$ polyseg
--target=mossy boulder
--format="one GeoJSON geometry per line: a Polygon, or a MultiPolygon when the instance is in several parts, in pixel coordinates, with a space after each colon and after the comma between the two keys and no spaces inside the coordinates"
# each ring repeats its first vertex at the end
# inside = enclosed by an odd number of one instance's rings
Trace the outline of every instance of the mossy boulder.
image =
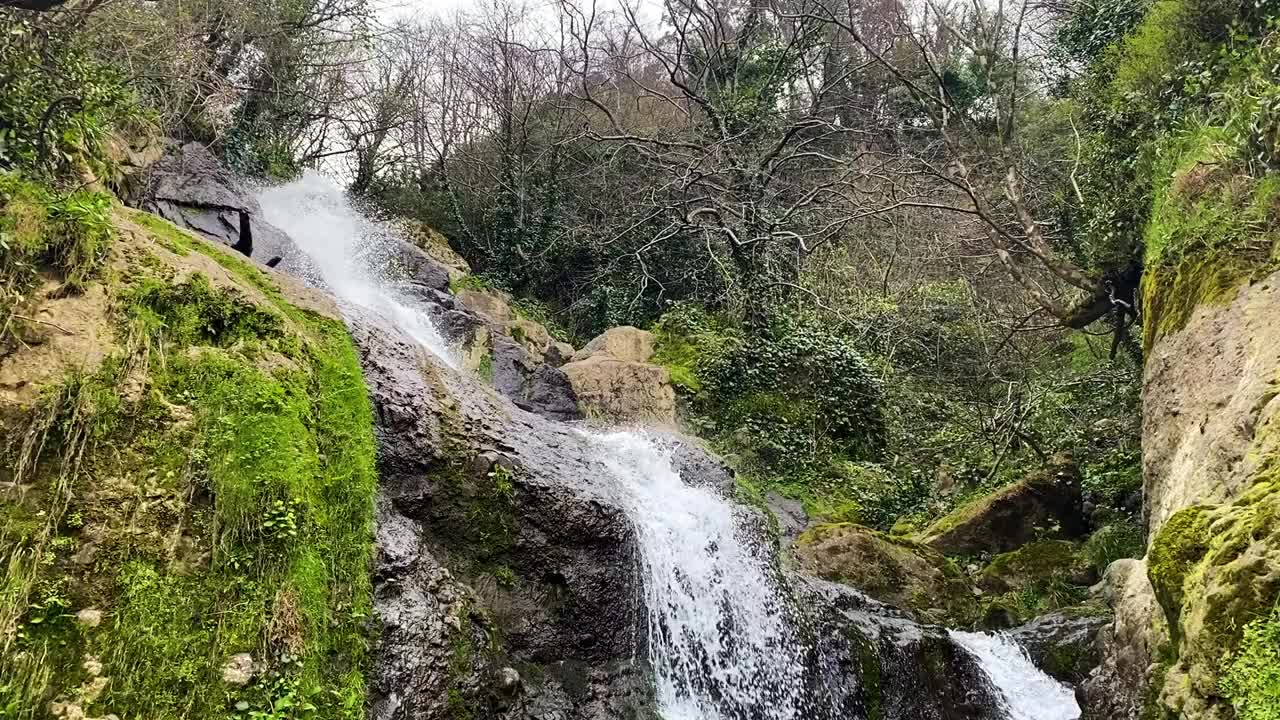
{"type": "Polygon", "coordinates": [[[986,592],[997,593],[1026,590],[1049,580],[1067,579],[1074,575],[1081,565],[1075,544],[1069,541],[1057,540],[1043,540],[1030,543],[1016,550],[995,556],[982,570],[977,579],[978,586],[986,592]]]}
{"type": "Polygon", "coordinates": [[[799,537],[793,547],[794,556],[803,572],[854,587],[879,601],[904,611],[923,622],[963,626],[971,624],[977,618],[978,608],[973,587],[963,573],[950,561],[928,547],[854,524],[831,524],[810,529],[799,537]]]}
{"type": "Polygon", "coordinates": [[[1011,551],[1039,537],[1047,536],[1078,537],[1087,531],[1088,525],[1082,511],[1080,478],[1076,465],[1064,457],[1026,478],[962,506],[925,529],[922,534],[926,545],[946,555],[963,556],[1011,551]]]}
{"type": "Polygon", "coordinates": [[[1259,701],[1280,703],[1280,697],[1261,698],[1227,695],[1223,691],[1224,671],[1238,654],[1244,627],[1266,617],[1280,599],[1280,484],[1273,477],[1262,481],[1235,502],[1211,507],[1194,506],[1175,514],[1152,540],[1148,573],[1172,632],[1175,656],[1161,690],[1161,705],[1187,719],[1229,717],[1227,707],[1239,710],[1259,701]]]}

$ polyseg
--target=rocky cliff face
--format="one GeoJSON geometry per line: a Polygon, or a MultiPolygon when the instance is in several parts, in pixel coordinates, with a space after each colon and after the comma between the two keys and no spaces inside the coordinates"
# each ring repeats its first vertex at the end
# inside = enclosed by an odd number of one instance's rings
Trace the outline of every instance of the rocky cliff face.
{"type": "MultiPolygon", "coordinates": [[[[376,718],[502,717],[507,718],[653,718],[643,657],[645,617],[633,529],[605,484],[609,475],[582,436],[568,425],[529,411],[476,378],[450,370],[378,319],[357,314],[349,317],[376,410],[382,482],[377,507],[379,553],[375,573],[375,606],[383,625],[371,703],[376,718]]],[[[941,628],[918,625],[905,615],[839,586],[794,576],[798,606],[805,609],[811,649],[808,658],[814,718],[948,718],[982,720],[999,718],[997,696],[974,660],[952,642],[941,628]]],[[[730,490],[733,481],[724,465],[693,445],[673,437],[676,467],[688,482],[730,490]]],[[[607,351],[602,340],[588,355],[607,351]]]]}
{"type": "Polygon", "coordinates": [[[1276,402],[1280,363],[1280,274],[1273,274],[1227,295],[1222,301],[1201,303],[1182,328],[1157,339],[1148,356],[1144,390],[1144,475],[1148,554],[1144,561],[1129,561],[1108,571],[1108,592],[1116,611],[1116,623],[1106,632],[1104,665],[1087,684],[1097,718],[1138,717],[1144,707],[1159,708],[1188,719],[1233,717],[1244,701],[1228,699],[1224,681],[1241,650],[1242,630],[1251,622],[1264,620],[1280,595],[1280,494],[1276,479],[1280,464],[1280,402],[1276,402]]]}

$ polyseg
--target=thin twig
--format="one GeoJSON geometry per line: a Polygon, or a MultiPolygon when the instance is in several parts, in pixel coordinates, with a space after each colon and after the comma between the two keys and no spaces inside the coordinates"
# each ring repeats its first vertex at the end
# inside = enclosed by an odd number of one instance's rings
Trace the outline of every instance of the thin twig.
{"type": "Polygon", "coordinates": [[[19,314],[14,314],[13,317],[23,321],[36,323],[52,327],[57,329],[68,335],[75,335],[76,333],[52,322],[29,317],[19,314]]]}

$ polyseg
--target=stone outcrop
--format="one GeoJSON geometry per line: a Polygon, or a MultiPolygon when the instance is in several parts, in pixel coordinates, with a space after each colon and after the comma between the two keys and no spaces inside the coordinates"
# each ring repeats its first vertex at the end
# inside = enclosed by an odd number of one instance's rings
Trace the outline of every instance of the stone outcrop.
{"type": "Polygon", "coordinates": [[[1154,333],[1144,372],[1143,413],[1144,513],[1149,539],[1147,559],[1115,562],[1104,577],[1104,589],[1116,618],[1101,634],[1102,664],[1081,687],[1087,718],[1131,720],[1155,708],[1188,720],[1215,720],[1234,716],[1220,682],[1239,649],[1244,626],[1269,614],[1280,594],[1280,501],[1280,488],[1274,478],[1280,466],[1280,406],[1275,380],[1280,376],[1280,327],[1272,320],[1280,311],[1280,276],[1279,272],[1241,286],[1218,302],[1205,302],[1170,332],[1154,333]]]}
{"type": "Polygon", "coordinates": [[[675,423],[676,397],[667,369],[648,362],[653,354],[655,341],[651,333],[631,327],[618,327],[609,330],[591,341],[573,356],[573,361],[560,367],[567,377],[584,415],[612,422],[670,425],[675,423]]]}
{"type": "Polygon", "coordinates": [[[1025,479],[960,508],[936,522],[924,531],[924,543],[944,554],[958,556],[1009,552],[1055,529],[1058,535],[1076,538],[1088,531],[1088,527],[1081,508],[1081,491],[1078,471],[1068,459],[1058,459],[1055,463],[1025,479]]]}
{"type": "Polygon", "coordinates": [[[1063,682],[1073,685],[1080,683],[1099,662],[1098,634],[1111,618],[1104,616],[1074,616],[1063,613],[1050,613],[1006,632],[1025,649],[1033,663],[1047,674],[1063,682]]]}
{"type": "Polygon", "coordinates": [[[1239,290],[1233,300],[1224,306],[1209,305],[1198,310],[1182,330],[1160,339],[1148,355],[1144,373],[1143,416],[1144,507],[1149,531],[1153,535],[1175,512],[1195,504],[1213,504],[1233,500],[1249,488],[1263,463],[1269,461],[1266,453],[1249,454],[1260,427],[1280,410],[1276,386],[1280,371],[1280,324],[1275,321],[1280,309],[1280,272],[1239,290]]]}
{"type": "Polygon", "coordinates": [[[630,326],[617,326],[609,329],[589,342],[572,357],[574,361],[584,360],[592,356],[602,354],[620,360],[642,363],[648,362],[654,355],[656,344],[656,338],[652,333],[630,326]]]}
{"type": "Polygon", "coordinates": [[[1153,695],[1152,681],[1153,665],[1161,646],[1167,644],[1167,627],[1147,577],[1145,560],[1124,559],[1111,563],[1099,587],[1114,614],[1114,621],[1100,630],[1097,647],[1102,663],[1089,674],[1077,691],[1086,720],[1121,720],[1139,717],[1153,695]]]}
{"type": "Polygon", "coordinates": [[[632,695],[642,691],[630,663],[637,617],[635,604],[617,600],[636,596],[630,526],[619,508],[592,482],[601,474],[581,435],[512,407],[471,379],[437,365],[421,348],[370,318],[366,325],[357,318],[352,325],[377,413],[381,485],[376,514],[380,548],[375,577],[375,605],[384,625],[371,705],[374,718],[446,718],[465,709],[475,717],[630,717],[624,711],[606,712],[610,706],[642,708],[632,695]],[[522,677],[523,694],[513,701],[492,682],[506,667],[535,666],[540,672],[522,677]],[[535,708],[559,714],[536,715],[535,708]]]}
{"type": "Polygon", "coordinates": [[[312,276],[310,261],[285,233],[262,219],[262,210],[252,192],[243,181],[228,170],[201,144],[192,142],[172,149],[148,168],[135,204],[139,208],[158,215],[178,226],[230,247],[255,260],[300,276],[312,276]]]}
{"type": "Polygon", "coordinates": [[[887,605],[891,606],[922,622],[967,626],[976,619],[978,609],[973,586],[960,570],[946,558],[928,547],[853,524],[818,526],[803,533],[793,546],[793,555],[799,568],[808,574],[848,585],[887,605]]]}

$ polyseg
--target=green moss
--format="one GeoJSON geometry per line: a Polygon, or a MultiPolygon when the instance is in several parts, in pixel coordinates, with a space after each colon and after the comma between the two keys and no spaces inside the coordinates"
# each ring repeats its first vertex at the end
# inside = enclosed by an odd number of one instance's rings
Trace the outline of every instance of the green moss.
{"type": "Polygon", "coordinates": [[[1076,546],[1070,542],[1059,540],[1038,540],[1013,551],[995,556],[982,571],[978,579],[979,586],[993,593],[986,601],[988,615],[991,607],[999,606],[1016,622],[1022,622],[1042,614],[1076,606],[1086,599],[1086,589],[1073,583],[1072,576],[1081,565],[1076,546]]]}
{"type": "Polygon", "coordinates": [[[1064,643],[1049,647],[1041,659],[1040,669],[1051,676],[1058,678],[1082,678],[1088,668],[1082,667],[1089,658],[1090,650],[1087,646],[1080,644],[1064,643]]]}
{"type": "Polygon", "coordinates": [[[848,584],[885,603],[916,614],[923,620],[955,626],[969,626],[976,620],[978,610],[971,583],[955,564],[927,546],[902,538],[895,537],[852,523],[823,524],[807,530],[796,539],[796,555],[808,570],[828,580],[848,584]]]}
{"type": "Polygon", "coordinates": [[[1280,606],[1276,606],[1268,616],[1256,619],[1245,626],[1239,650],[1225,662],[1225,672],[1220,682],[1222,694],[1230,701],[1238,720],[1280,720],[1280,606]]]}
{"type": "Polygon", "coordinates": [[[1088,538],[1081,549],[1081,556],[1100,576],[1111,563],[1119,559],[1142,557],[1145,553],[1145,545],[1141,527],[1134,521],[1120,520],[1096,530],[1088,538]]]}
{"type": "Polygon", "coordinates": [[[43,185],[27,180],[15,173],[0,172],[0,349],[24,321],[19,316],[31,290],[36,284],[42,271],[53,271],[71,292],[80,292],[98,274],[114,236],[110,220],[112,201],[108,195],[82,190],[58,195],[43,185]]]}
{"type": "Polygon", "coordinates": [[[455,294],[463,290],[478,290],[495,289],[497,286],[493,280],[483,275],[468,275],[463,277],[450,281],[449,286],[450,292],[455,294]]]}
{"type": "Polygon", "coordinates": [[[856,648],[859,666],[859,686],[867,720],[881,720],[884,716],[883,705],[883,682],[881,658],[878,649],[873,641],[851,627],[848,632],[850,641],[856,648]]]}
{"type": "Polygon", "coordinates": [[[1234,159],[1239,150],[1223,128],[1201,127],[1176,138],[1164,152],[1169,158],[1158,177],[1168,178],[1158,183],[1152,213],[1144,235],[1145,252],[1142,294],[1144,317],[1144,341],[1149,349],[1156,339],[1183,328],[1197,307],[1229,301],[1240,285],[1280,267],[1280,177],[1253,178],[1242,170],[1234,159]]]}
{"type": "Polygon", "coordinates": [[[1057,540],[1039,540],[1023,546],[1013,551],[996,555],[984,569],[983,574],[989,577],[999,577],[1009,580],[1011,584],[1022,586],[1040,578],[1069,573],[1077,562],[1075,545],[1069,541],[1057,540]]]}
{"type": "Polygon", "coordinates": [[[1188,574],[1208,550],[1208,517],[1205,506],[1192,506],[1177,512],[1165,522],[1151,542],[1148,554],[1148,576],[1171,629],[1176,629],[1182,606],[1185,580],[1188,574]]]}
{"type": "Polygon", "coordinates": [[[734,340],[736,333],[722,320],[709,314],[695,306],[689,305],[679,307],[667,313],[650,328],[655,337],[655,353],[651,361],[668,369],[672,383],[678,388],[690,394],[696,394],[702,389],[701,366],[727,348],[734,340]]]}
{"type": "Polygon", "coordinates": [[[481,357],[477,369],[477,374],[485,383],[492,384],[494,379],[494,369],[492,351],[486,351],[481,357]]]}
{"type": "Polygon", "coordinates": [[[181,256],[187,255],[197,243],[192,235],[169,222],[153,214],[141,211],[135,210],[130,212],[129,217],[134,221],[148,230],[152,238],[163,247],[181,256]]]}
{"type": "MultiPolygon", "coordinates": [[[[106,364],[94,378],[73,379],[51,394],[49,421],[33,416],[32,428],[45,434],[30,465],[34,504],[69,519],[51,524],[93,528],[92,546],[71,527],[65,547],[27,534],[2,540],[10,558],[36,552],[47,559],[17,606],[28,624],[48,601],[43,590],[49,579],[66,578],[68,611],[95,606],[109,613],[103,625],[68,636],[41,629],[0,648],[0,706],[23,706],[14,717],[31,717],[51,699],[68,696],[84,678],[79,664],[84,653],[99,657],[110,682],[88,713],[154,718],[219,717],[239,701],[274,718],[289,704],[317,718],[363,718],[369,639],[365,623],[371,611],[372,502],[376,479],[372,414],[355,351],[342,323],[286,304],[277,293],[268,306],[254,306],[234,291],[215,289],[199,275],[173,286],[155,267],[144,266],[124,275],[129,285],[113,289],[116,312],[133,354],[106,364]],[[244,651],[266,664],[266,673],[244,689],[232,689],[219,678],[226,657],[244,651]],[[74,551],[94,550],[91,566],[70,561],[74,551]]],[[[14,600],[15,578],[12,566],[5,579],[6,596],[14,600]]],[[[4,507],[6,514],[21,514],[26,508],[4,507]]]]}

